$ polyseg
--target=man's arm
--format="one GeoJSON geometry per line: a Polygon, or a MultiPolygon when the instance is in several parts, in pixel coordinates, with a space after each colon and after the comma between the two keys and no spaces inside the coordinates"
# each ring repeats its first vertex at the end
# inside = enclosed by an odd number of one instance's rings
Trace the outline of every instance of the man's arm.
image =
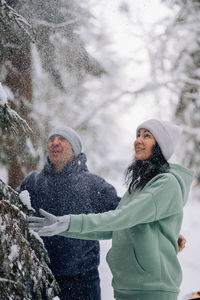
{"type": "Polygon", "coordinates": [[[91,191],[90,196],[92,200],[92,204],[94,209],[94,213],[102,213],[111,210],[115,210],[119,203],[121,198],[117,195],[117,193],[116,189],[102,178],[98,176],[94,175],[93,175],[95,179],[95,184],[91,186],[91,191]]]}
{"type": "Polygon", "coordinates": [[[178,249],[180,253],[183,249],[184,249],[186,244],[186,240],[184,236],[180,234],[179,233],[178,242],[177,240],[178,245],[178,249]]]}

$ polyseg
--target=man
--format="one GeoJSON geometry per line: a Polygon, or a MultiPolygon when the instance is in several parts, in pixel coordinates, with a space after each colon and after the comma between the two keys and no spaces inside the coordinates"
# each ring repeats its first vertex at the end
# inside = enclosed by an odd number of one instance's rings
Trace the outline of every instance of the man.
{"type": "MultiPolygon", "coordinates": [[[[109,184],[102,178],[89,172],[86,163],[87,159],[85,154],[81,152],[82,146],[80,138],[74,130],[68,127],[61,127],[53,130],[49,136],[47,147],[48,149],[48,156],[42,172],[35,171],[31,172],[24,180],[18,190],[20,192],[27,189],[31,198],[32,207],[36,210],[37,216],[39,208],[46,210],[55,215],[60,216],[68,214],[93,213],[99,213],[110,210],[115,209],[120,199],[117,195],[115,188],[109,184]]],[[[99,243],[96,241],[72,239],[58,236],[46,237],[43,239],[50,258],[50,267],[61,289],[59,296],[61,300],[100,300],[100,282],[98,270],[99,260],[99,243]]]]}

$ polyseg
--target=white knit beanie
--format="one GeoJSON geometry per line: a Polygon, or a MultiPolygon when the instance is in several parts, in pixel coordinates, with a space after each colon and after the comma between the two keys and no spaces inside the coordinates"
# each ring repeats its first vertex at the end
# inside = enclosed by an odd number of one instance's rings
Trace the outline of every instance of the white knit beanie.
{"type": "Polygon", "coordinates": [[[82,145],[81,140],[78,134],[72,128],[68,127],[61,127],[53,129],[48,138],[49,139],[54,135],[59,135],[66,139],[71,145],[75,155],[75,157],[79,155],[80,154],[82,149],[82,145]]]}
{"type": "Polygon", "coordinates": [[[155,119],[151,119],[146,121],[139,125],[136,131],[137,134],[140,129],[144,128],[150,131],[153,135],[161,149],[163,155],[166,160],[167,160],[171,157],[175,150],[175,148],[180,137],[182,130],[180,127],[167,121],[162,121],[155,119]]]}

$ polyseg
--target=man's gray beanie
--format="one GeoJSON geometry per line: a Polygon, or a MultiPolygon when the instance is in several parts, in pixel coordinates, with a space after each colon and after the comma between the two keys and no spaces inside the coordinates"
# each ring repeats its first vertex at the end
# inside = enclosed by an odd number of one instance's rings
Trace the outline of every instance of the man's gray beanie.
{"type": "Polygon", "coordinates": [[[136,131],[137,134],[139,130],[140,129],[144,128],[150,131],[153,135],[161,149],[163,155],[166,160],[167,160],[171,157],[175,150],[175,148],[180,137],[182,130],[180,127],[167,121],[161,121],[156,119],[152,119],[146,121],[139,125],[136,131]]]}
{"type": "Polygon", "coordinates": [[[82,145],[81,140],[78,134],[72,128],[68,127],[61,127],[53,129],[48,138],[49,139],[54,135],[59,135],[66,139],[71,145],[74,153],[75,155],[75,157],[79,155],[80,154],[82,149],[82,145]]]}

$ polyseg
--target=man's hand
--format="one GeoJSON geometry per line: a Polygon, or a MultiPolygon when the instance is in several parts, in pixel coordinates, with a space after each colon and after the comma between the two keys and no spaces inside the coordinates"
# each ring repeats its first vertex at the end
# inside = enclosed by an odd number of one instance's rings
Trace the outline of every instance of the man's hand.
{"type": "Polygon", "coordinates": [[[41,209],[39,210],[40,214],[44,216],[44,218],[36,217],[30,217],[28,218],[29,224],[29,228],[37,232],[41,236],[52,236],[68,230],[69,226],[70,219],[70,215],[66,215],[59,217],[54,216],[54,215],[47,212],[41,209]]]}
{"type": "Polygon", "coordinates": [[[186,244],[186,240],[184,236],[180,234],[179,235],[178,239],[177,243],[178,241],[178,247],[180,253],[183,249],[184,249],[186,244]]]}

